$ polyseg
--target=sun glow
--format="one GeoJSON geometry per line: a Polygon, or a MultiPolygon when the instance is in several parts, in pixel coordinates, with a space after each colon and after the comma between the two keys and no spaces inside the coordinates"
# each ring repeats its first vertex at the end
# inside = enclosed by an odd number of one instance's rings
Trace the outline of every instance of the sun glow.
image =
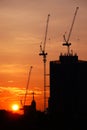
{"type": "Polygon", "coordinates": [[[18,111],[19,109],[19,105],[17,104],[13,104],[12,107],[13,112],[14,111],[18,111]]]}

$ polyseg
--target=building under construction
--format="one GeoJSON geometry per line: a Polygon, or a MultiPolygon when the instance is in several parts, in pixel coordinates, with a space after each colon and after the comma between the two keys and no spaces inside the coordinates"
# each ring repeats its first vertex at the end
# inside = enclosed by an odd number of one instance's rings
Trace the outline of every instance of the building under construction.
{"type": "Polygon", "coordinates": [[[87,113],[87,75],[87,61],[85,61],[79,60],[77,55],[75,54],[74,56],[73,54],[69,55],[62,55],[62,53],[59,57],[59,60],[54,61],[50,61],[50,92],[49,105],[49,109],[50,113],[54,114],[59,113],[70,115],[72,114],[74,116],[78,116],[78,114],[80,114],[87,113]]]}
{"type": "Polygon", "coordinates": [[[70,53],[70,47],[71,43],[69,42],[70,38],[74,23],[77,12],[79,8],[80,7],[76,7],[76,10],[74,16],[69,33],[69,34],[66,40],[66,38],[65,35],[63,35],[65,43],[63,43],[63,46],[67,46],[67,50],[68,50],[66,54],[60,54],[59,59],[59,60],[54,61],[50,61],[50,90],[49,107],[49,112],[53,114],[62,113],[60,114],[66,115],[72,117],[77,117],[80,115],[87,114],[87,76],[86,78],[87,72],[87,61],[79,60],[77,54],[73,54],[72,50],[70,53]]]}

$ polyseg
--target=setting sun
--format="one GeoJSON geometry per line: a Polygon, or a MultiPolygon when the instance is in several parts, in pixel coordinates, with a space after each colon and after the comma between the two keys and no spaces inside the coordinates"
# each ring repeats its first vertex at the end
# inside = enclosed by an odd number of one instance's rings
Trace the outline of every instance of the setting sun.
{"type": "Polygon", "coordinates": [[[14,104],[13,106],[12,104],[12,110],[14,111],[18,111],[19,109],[19,105],[18,104],[14,104]]]}

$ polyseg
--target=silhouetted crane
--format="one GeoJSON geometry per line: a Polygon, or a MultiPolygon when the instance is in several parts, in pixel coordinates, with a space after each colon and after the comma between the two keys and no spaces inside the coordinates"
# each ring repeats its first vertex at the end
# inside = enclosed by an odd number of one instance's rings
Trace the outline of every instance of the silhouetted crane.
{"type": "Polygon", "coordinates": [[[19,109],[22,110],[23,110],[23,112],[26,105],[26,100],[28,92],[29,85],[30,81],[31,71],[33,67],[31,66],[30,65],[30,70],[29,70],[27,83],[25,91],[24,100],[20,100],[20,101],[22,108],[19,109]]]}
{"type": "Polygon", "coordinates": [[[44,112],[46,109],[46,59],[47,53],[45,52],[46,42],[47,38],[48,26],[50,14],[48,14],[46,27],[45,36],[43,45],[42,47],[42,42],[40,46],[40,51],[39,55],[42,56],[43,56],[44,68],[44,112]]]}
{"type": "Polygon", "coordinates": [[[80,7],[76,7],[76,9],[73,19],[69,33],[67,38],[66,40],[65,34],[63,35],[65,43],[62,44],[65,46],[67,46],[68,50],[68,54],[67,52],[68,56],[70,54],[69,50],[70,52],[69,46],[70,48],[71,43],[69,43],[70,38],[73,27],[75,20],[77,12],[79,8],[80,7]]]}
{"type": "Polygon", "coordinates": [[[26,98],[28,93],[28,90],[30,79],[32,67],[31,65],[30,68],[28,78],[26,89],[24,100],[24,102],[23,106],[25,106],[26,102],[26,98]]]}

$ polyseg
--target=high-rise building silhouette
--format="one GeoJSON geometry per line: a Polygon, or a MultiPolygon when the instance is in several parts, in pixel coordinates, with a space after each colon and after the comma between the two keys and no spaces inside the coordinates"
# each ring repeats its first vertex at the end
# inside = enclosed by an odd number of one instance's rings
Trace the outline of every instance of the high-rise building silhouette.
{"type": "Polygon", "coordinates": [[[54,61],[50,61],[50,90],[49,107],[49,112],[53,114],[60,113],[70,115],[70,114],[75,115],[77,115],[83,113],[87,113],[87,61],[79,60],[77,55],[69,54],[71,55],[62,55],[62,53],[59,57],[59,60],[54,61]]]}

